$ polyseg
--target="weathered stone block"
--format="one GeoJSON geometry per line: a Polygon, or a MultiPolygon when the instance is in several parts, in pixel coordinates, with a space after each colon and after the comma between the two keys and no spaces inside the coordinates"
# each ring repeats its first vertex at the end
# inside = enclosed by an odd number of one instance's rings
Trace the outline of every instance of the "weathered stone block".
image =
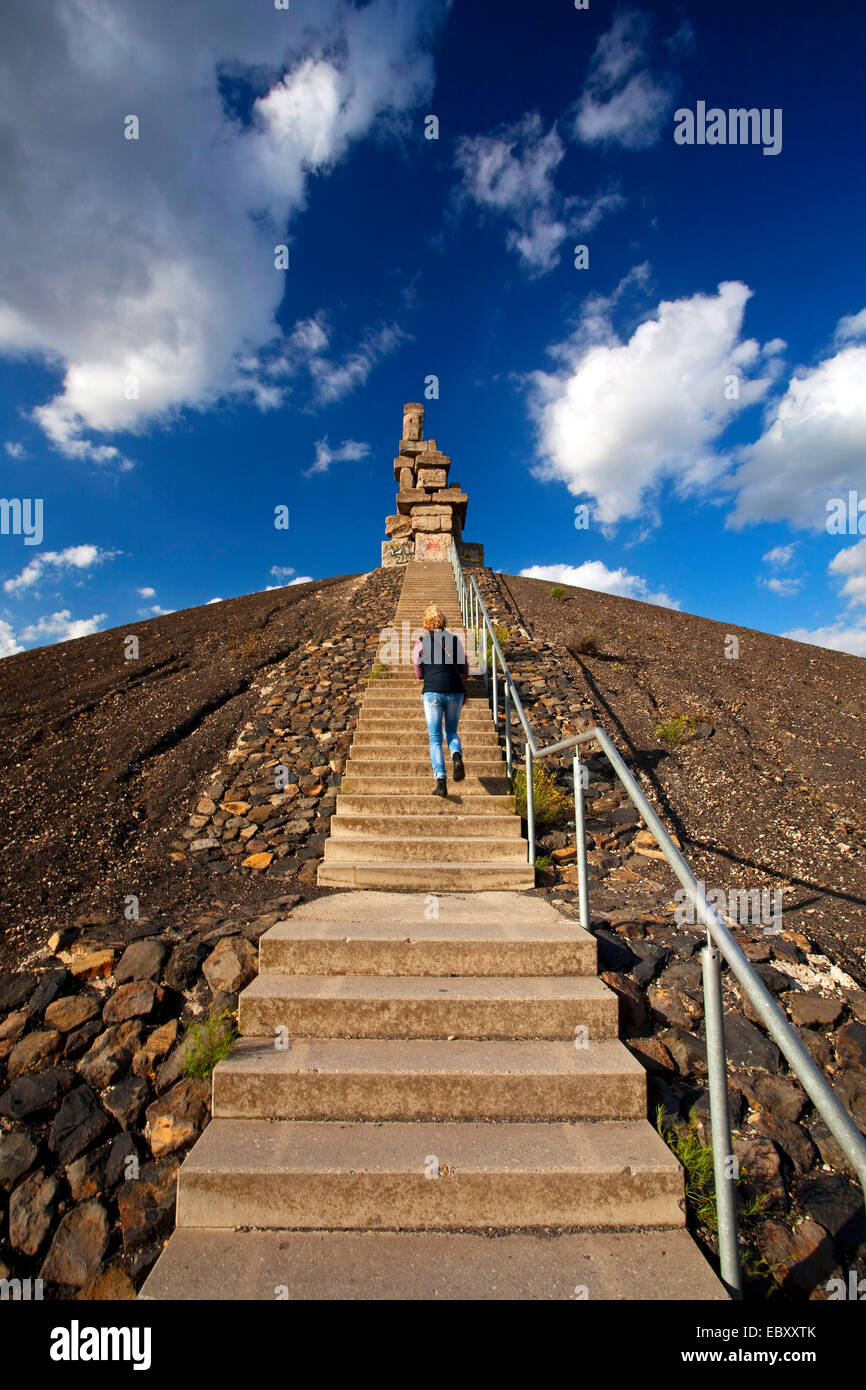
{"type": "Polygon", "coordinates": [[[445,488],[447,484],[447,469],[436,467],[419,467],[417,473],[417,486],[427,488],[445,488]]]}
{"type": "Polygon", "coordinates": [[[416,532],[450,533],[452,529],[452,517],[450,512],[425,512],[413,516],[412,521],[413,528],[416,532]]]}
{"type": "Polygon", "coordinates": [[[431,535],[420,534],[415,536],[415,546],[414,559],[418,561],[436,562],[448,560],[449,536],[445,534],[431,535]]]}

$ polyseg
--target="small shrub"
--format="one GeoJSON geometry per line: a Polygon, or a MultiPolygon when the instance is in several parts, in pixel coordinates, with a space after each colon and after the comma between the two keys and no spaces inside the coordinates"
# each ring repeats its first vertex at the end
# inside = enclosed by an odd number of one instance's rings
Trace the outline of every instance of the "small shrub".
{"type": "MultiPolygon", "coordinates": [[[[533,794],[536,828],[549,826],[569,818],[572,813],[572,801],[557,785],[554,774],[549,768],[536,764],[533,768],[533,794]]],[[[527,812],[526,789],[526,772],[524,767],[514,774],[513,787],[518,814],[525,818],[527,812]]]]}
{"type": "Polygon", "coordinates": [[[377,660],[368,674],[368,681],[373,681],[379,678],[384,672],[386,668],[380,660],[377,660]]]}
{"type": "Polygon", "coordinates": [[[699,725],[708,721],[703,712],[676,713],[655,726],[655,737],[674,746],[678,746],[692,738],[699,725]]]}
{"type": "MultiPolygon", "coordinates": [[[[661,1137],[685,1169],[685,1191],[687,1208],[700,1232],[714,1247],[718,1232],[718,1222],[713,1155],[712,1149],[702,1144],[694,1122],[687,1128],[665,1123],[663,1106],[656,1107],[656,1127],[661,1137]]],[[[739,1257],[747,1290],[753,1295],[766,1297],[773,1292],[771,1283],[774,1267],[755,1247],[756,1219],[763,1215],[769,1200],[767,1193],[748,1193],[748,1174],[744,1170],[734,1181],[738,1191],[739,1221],[739,1257]]]]}
{"type": "Polygon", "coordinates": [[[550,596],[555,599],[562,599],[564,595],[564,589],[561,585],[557,585],[552,588],[550,596]]]}
{"type": "Polygon", "coordinates": [[[574,654],[583,655],[597,655],[600,649],[599,640],[596,634],[591,632],[573,634],[567,644],[568,650],[574,654]]]}
{"type": "Polygon", "coordinates": [[[203,1080],[209,1078],[218,1062],[228,1056],[239,1036],[233,1016],[226,1012],[215,1016],[208,1017],[203,1024],[191,1024],[187,1031],[188,1046],[185,1053],[184,1070],[187,1077],[203,1080]]]}

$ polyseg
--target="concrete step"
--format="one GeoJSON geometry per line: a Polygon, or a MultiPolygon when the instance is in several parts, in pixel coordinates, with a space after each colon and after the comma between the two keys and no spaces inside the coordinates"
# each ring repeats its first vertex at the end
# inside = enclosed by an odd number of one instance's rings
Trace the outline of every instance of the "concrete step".
{"type": "Polygon", "coordinates": [[[480,1233],[227,1230],[184,1228],[176,1230],[139,1294],[139,1300],[273,1300],[278,1297],[307,1301],[571,1301],[576,1300],[726,1301],[727,1293],[686,1229],[637,1231],[583,1231],[550,1237],[520,1232],[490,1237],[480,1233]]]}
{"type": "Polygon", "coordinates": [[[450,784],[448,798],[433,798],[431,787],[427,787],[423,795],[365,794],[339,793],[336,802],[336,815],[350,817],[369,814],[384,814],[405,817],[422,816],[426,819],[445,816],[494,817],[498,820],[506,819],[515,814],[515,801],[511,795],[492,796],[484,792],[462,793],[459,799],[450,792],[461,790],[465,784],[450,784]]]}
{"type": "Polygon", "coordinates": [[[399,860],[408,865],[457,862],[467,864],[512,861],[521,864],[527,863],[528,845],[522,838],[502,835],[472,838],[453,834],[449,832],[432,839],[426,836],[382,836],[374,833],[332,836],[325,841],[324,860],[327,864],[354,862],[375,863],[399,860]]]}
{"type": "MultiPolygon", "coordinates": [[[[596,938],[562,917],[558,922],[525,920],[508,905],[497,906],[497,916],[488,922],[454,920],[449,910],[446,894],[427,905],[422,893],[413,919],[400,919],[388,902],[401,894],[375,893],[368,895],[379,900],[368,922],[339,920],[340,899],[332,897],[318,899],[316,904],[329,909],[334,920],[296,917],[273,925],[259,940],[261,972],[324,975],[439,976],[595,976],[597,957],[596,938]],[[427,921],[423,913],[438,906],[442,918],[427,921]]],[[[517,894],[496,894],[511,900],[518,908],[523,901],[517,894]]]]}
{"type": "MultiPolygon", "coordinates": [[[[393,747],[390,751],[384,750],[380,753],[372,750],[360,757],[350,754],[345,771],[346,777],[361,776],[401,776],[432,777],[432,769],[429,757],[411,756],[395,759],[393,747]]],[[[471,772],[475,781],[484,777],[501,778],[505,775],[504,759],[493,756],[473,759],[471,771],[467,766],[467,780],[471,772]]]]}
{"type": "Polygon", "coordinates": [[[217,1064],[213,1074],[213,1117],[222,1118],[358,1120],[485,1119],[643,1119],[646,1113],[646,1071],[619,1040],[591,1040],[587,1048],[552,1041],[324,1040],[296,1040],[288,1050],[278,1050],[271,1039],[240,1038],[229,1057],[217,1064]]]}
{"type": "Polygon", "coordinates": [[[534,869],[515,860],[506,860],[496,863],[441,861],[426,863],[408,863],[401,859],[396,861],[321,862],[317,872],[317,886],[375,890],[382,889],[438,892],[446,885],[450,891],[514,890],[522,892],[534,887],[534,869]]]}
{"type": "MultiPolygon", "coordinates": [[[[423,701],[420,691],[413,697],[391,696],[367,696],[363,703],[359,718],[359,727],[365,726],[371,723],[391,726],[395,721],[408,717],[419,717],[423,719],[423,701]]],[[[473,700],[464,704],[460,714],[461,727],[468,721],[492,727],[492,712],[486,700],[473,700]]]]}
{"type": "Polygon", "coordinates": [[[287,1027],[290,1038],[394,1038],[545,1039],[574,1040],[576,1028],[587,1028],[589,1038],[616,1037],[618,1028],[618,997],[596,976],[476,977],[336,975],[295,977],[267,973],[258,975],[239,995],[239,1025],[242,1036],[273,1039],[275,1028],[287,1027]]]}
{"type": "Polygon", "coordinates": [[[384,836],[394,839],[404,835],[414,838],[436,839],[453,835],[474,838],[509,838],[521,841],[521,825],[517,816],[481,813],[482,807],[478,807],[479,814],[469,814],[455,811],[445,819],[442,814],[409,815],[397,812],[392,808],[369,811],[365,814],[349,814],[340,806],[338,797],[337,812],[330,820],[330,835],[337,838],[346,835],[369,835],[384,836]]]}
{"type": "MultiPolygon", "coordinates": [[[[370,756],[372,752],[381,750],[385,755],[392,754],[397,740],[401,750],[419,758],[429,750],[429,740],[423,718],[419,711],[414,721],[396,721],[391,729],[359,730],[355,733],[352,747],[359,750],[361,756],[370,756]]],[[[483,756],[494,757],[499,753],[499,742],[494,727],[490,724],[482,727],[460,725],[458,732],[464,750],[473,749],[483,756]]]]}
{"type": "MultiPolygon", "coordinates": [[[[340,787],[348,794],[356,795],[387,795],[399,798],[406,795],[415,797],[432,795],[435,784],[429,760],[425,772],[410,775],[382,774],[346,770],[340,787]]],[[[510,795],[511,788],[503,767],[501,775],[492,776],[486,773],[480,779],[467,771],[466,779],[459,783],[454,783],[452,778],[448,778],[448,801],[443,804],[467,805],[478,800],[479,796],[490,795],[492,800],[510,795]]]]}
{"type": "Polygon", "coordinates": [[[683,1227],[683,1168],[647,1120],[582,1123],[390,1123],[385,1125],[214,1119],[183,1164],[178,1180],[177,1223],[179,1227],[286,1229],[354,1229],[565,1228],[683,1227]]]}

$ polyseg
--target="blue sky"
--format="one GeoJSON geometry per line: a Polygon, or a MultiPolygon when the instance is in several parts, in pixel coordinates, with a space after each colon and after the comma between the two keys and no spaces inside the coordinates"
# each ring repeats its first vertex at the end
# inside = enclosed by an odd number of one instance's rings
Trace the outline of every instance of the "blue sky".
{"type": "Polygon", "coordinates": [[[466,530],[495,568],[581,584],[866,655],[866,331],[862,70],[866,16],[846,2],[630,5],[480,0],[292,0],[289,11],[232,1],[7,5],[0,20],[0,455],[5,499],[43,499],[42,535],[0,534],[0,654],[279,584],[375,568],[394,496],[393,463],[404,401],[426,399],[427,425],[470,497],[466,530]],[[739,143],[731,110],[766,112],[755,143],[739,143]],[[675,134],[703,110],[715,143],[679,143],[675,134]],[[845,525],[828,529],[828,503],[845,501],[845,525]],[[289,508],[288,530],[273,526],[278,506],[289,508]],[[575,246],[588,247],[588,268],[576,269],[575,246]],[[274,265],[278,246],[288,246],[288,268],[274,265]]]}

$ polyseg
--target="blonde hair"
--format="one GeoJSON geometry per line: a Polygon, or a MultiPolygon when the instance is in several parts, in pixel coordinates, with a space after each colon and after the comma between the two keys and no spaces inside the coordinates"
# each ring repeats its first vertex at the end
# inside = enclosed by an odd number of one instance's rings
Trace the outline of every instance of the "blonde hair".
{"type": "Polygon", "coordinates": [[[423,617],[424,627],[428,630],[444,629],[446,625],[445,617],[439,608],[435,605],[431,605],[426,608],[423,617]]]}

